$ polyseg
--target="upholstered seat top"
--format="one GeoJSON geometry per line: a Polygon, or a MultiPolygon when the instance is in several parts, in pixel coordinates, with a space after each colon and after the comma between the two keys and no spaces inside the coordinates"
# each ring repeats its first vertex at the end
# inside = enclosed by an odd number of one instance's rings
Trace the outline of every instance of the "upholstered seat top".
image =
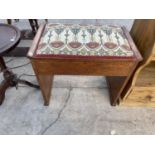
{"type": "Polygon", "coordinates": [[[127,38],[122,28],[120,27],[115,26],[99,25],[85,25],[65,24],[47,24],[45,27],[44,32],[43,32],[36,51],[36,56],[60,57],[93,57],[126,57],[133,57],[134,53],[131,48],[127,38]]]}

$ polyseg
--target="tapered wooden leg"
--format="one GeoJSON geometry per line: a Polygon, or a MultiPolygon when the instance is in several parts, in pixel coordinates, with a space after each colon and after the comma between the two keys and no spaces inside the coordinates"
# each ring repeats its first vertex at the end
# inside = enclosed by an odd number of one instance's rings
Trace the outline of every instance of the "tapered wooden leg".
{"type": "Polygon", "coordinates": [[[40,87],[45,103],[43,104],[46,106],[50,105],[49,104],[51,93],[51,89],[53,80],[53,76],[49,75],[37,75],[37,77],[40,87]]]}
{"type": "Polygon", "coordinates": [[[110,95],[111,105],[114,106],[118,104],[118,99],[119,99],[122,92],[128,80],[128,77],[106,77],[106,78],[109,88],[110,95]]]}
{"type": "Polygon", "coordinates": [[[125,76],[107,76],[106,78],[109,88],[110,95],[111,105],[114,106],[118,104],[119,99],[120,99],[124,89],[128,83],[134,72],[138,62],[133,63],[133,66],[131,70],[130,71],[129,75],[125,76]]]}

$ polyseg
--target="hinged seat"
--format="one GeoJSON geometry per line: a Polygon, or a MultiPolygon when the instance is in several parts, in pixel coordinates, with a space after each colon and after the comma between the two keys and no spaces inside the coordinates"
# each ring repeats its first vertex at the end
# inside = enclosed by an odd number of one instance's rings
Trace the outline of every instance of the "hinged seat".
{"type": "Polygon", "coordinates": [[[45,27],[40,40],[36,51],[35,56],[40,57],[47,57],[70,58],[90,58],[115,57],[120,57],[129,58],[134,57],[134,53],[131,48],[127,38],[122,27],[115,26],[101,25],[91,25],[59,24],[47,24],[45,27]]]}

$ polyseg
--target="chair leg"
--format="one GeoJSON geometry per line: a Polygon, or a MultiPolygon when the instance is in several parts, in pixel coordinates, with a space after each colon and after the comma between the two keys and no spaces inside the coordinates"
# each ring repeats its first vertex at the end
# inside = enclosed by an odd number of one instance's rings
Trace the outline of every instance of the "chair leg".
{"type": "Polygon", "coordinates": [[[35,27],[35,31],[37,31],[39,27],[38,22],[38,20],[36,19],[34,19],[35,27]]]}
{"type": "Polygon", "coordinates": [[[19,19],[15,19],[14,18],[15,22],[19,22],[19,19]]]}
{"type": "Polygon", "coordinates": [[[29,19],[29,22],[31,27],[34,34],[36,33],[35,29],[35,25],[33,19],[29,19]]]}
{"type": "Polygon", "coordinates": [[[11,19],[7,19],[7,23],[11,25],[12,24],[12,20],[11,19]]]}

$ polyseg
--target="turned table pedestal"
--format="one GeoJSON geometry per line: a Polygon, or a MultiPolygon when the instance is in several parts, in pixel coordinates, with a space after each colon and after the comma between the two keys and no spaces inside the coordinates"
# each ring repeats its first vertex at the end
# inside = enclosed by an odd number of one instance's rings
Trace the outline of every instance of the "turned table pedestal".
{"type": "Polygon", "coordinates": [[[3,102],[5,97],[5,93],[7,89],[7,88],[12,87],[17,87],[17,84],[20,83],[25,84],[32,87],[39,88],[39,86],[37,86],[29,82],[24,80],[18,79],[16,74],[15,74],[8,68],[7,67],[3,58],[4,55],[6,55],[6,53],[11,51],[11,49],[15,48],[18,43],[20,39],[20,35],[21,35],[19,30],[15,27],[11,25],[5,24],[0,24],[0,72],[3,72],[3,75],[4,79],[0,85],[0,106],[3,102]]]}

